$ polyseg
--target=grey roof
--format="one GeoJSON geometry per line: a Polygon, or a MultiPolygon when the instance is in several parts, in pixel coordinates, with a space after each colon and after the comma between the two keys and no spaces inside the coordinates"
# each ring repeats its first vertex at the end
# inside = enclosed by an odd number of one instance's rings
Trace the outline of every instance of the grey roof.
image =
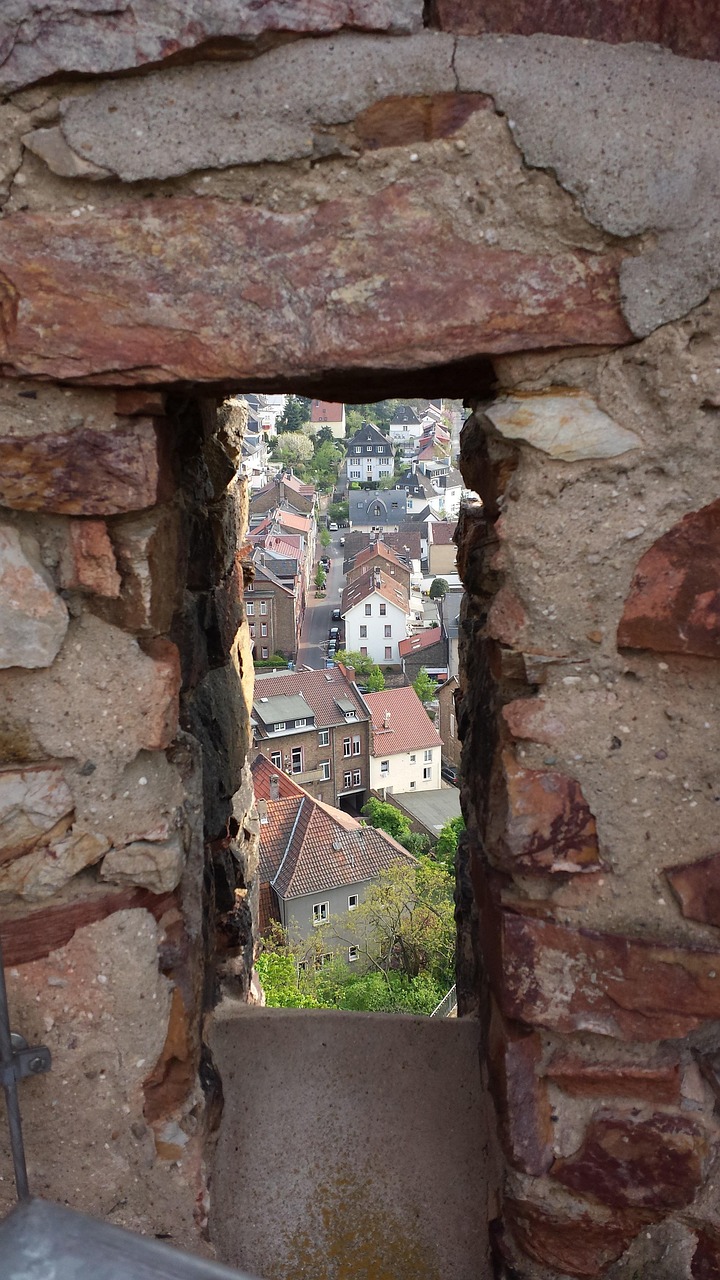
{"type": "Polygon", "coordinates": [[[278,695],[265,698],[257,699],[253,704],[253,714],[265,724],[275,724],[279,722],[306,718],[314,718],[314,713],[305,699],[298,695],[278,695]]]}
{"type": "Polygon", "coordinates": [[[459,790],[454,787],[444,787],[436,790],[404,792],[400,793],[393,792],[392,800],[410,816],[420,823],[430,832],[437,835],[446,822],[461,815],[459,790]]]}
{"type": "Polygon", "coordinates": [[[335,702],[337,706],[344,714],[349,713],[357,714],[357,710],[355,704],[347,698],[336,698],[335,702]]]}

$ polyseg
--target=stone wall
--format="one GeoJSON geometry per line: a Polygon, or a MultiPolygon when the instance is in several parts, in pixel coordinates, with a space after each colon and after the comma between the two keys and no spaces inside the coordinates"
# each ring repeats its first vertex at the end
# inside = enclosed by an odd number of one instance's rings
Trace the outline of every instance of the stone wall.
{"type": "Polygon", "coordinates": [[[287,390],[356,402],[390,395],[463,394],[473,411],[463,435],[463,473],[485,503],[465,510],[457,542],[466,596],[460,726],[465,740],[463,801],[470,828],[458,872],[460,1012],[482,1020],[508,1173],[494,1231],[498,1276],[714,1277],[720,1228],[713,1201],[720,967],[713,739],[717,732],[718,582],[718,139],[717,31],[710,4],[559,4],[457,0],[185,5],[182,18],[151,5],[45,3],[0,19],[0,360],[0,632],[2,931],[18,1028],[54,1048],[53,1075],[22,1086],[34,1189],[197,1246],[208,1206],[204,1163],[222,1092],[203,1034],[222,970],[236,996],[247,998],[251,972],[254,832],[245,756],[250,659],[242,608],[244,495],[233,478],[240,422],[213,412],[228,389],[287,390]]]}

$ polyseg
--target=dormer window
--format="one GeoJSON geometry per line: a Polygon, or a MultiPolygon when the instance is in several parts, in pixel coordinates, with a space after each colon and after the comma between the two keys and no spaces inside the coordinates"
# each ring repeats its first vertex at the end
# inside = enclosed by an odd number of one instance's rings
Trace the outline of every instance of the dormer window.
{"type": "Polygon", "coordinates": [[[286,728],[286,722],[282,721],[283,722],[278,722],[273,725],[273,730],[276,732],[284,731],[286,728]]]}

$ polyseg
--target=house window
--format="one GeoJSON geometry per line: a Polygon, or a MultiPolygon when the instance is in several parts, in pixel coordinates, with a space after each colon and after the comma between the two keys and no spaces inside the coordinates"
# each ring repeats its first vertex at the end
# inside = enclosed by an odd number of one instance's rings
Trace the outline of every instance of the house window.
{"type": "Polygon", "coordinates": [[[246,588],[247,593],[252,593],[254,590],[254,585],[252,584],[248,584],[246,588]]]}
{"type": "Polygon", "coordinates": [[[371,616],[372,608],[371,603],[366,603],[364,607],[365,616],[371,616]]]}
{"type": "Polygon", "coordinates": [[[331,962],[332,958],[332,953],[325,953],[315,958],[315,968],[319,970],[323,968],[327,964],[331,962]]]}
{"type": "Polygon", "coordinates": [[[267,637],[268,633],[268,628],[266,623],[261,623],[261,637],[267,637]]]}
{"type": "Polygon", "coordinates": [[[276,751],[271,753],[270,757],[271,763],[275,768],[280,769],[282,768],[282,755],[280,751],[276,751]]]}
{"type": "Polygon", "coordinates": [[[360,625],[360,638],[367,638],[367,625],[360,625]]]}
{"type": "Polygon", "coordinates": [[[411,753],[410,758],[410,762],[415,764],[416,760],[416,755],[411,753]]]}
{"type": "Polygon", "coordinates": [[[273,729],[277,732],[286,730],[286,722],[278,722],[274,724],[273,729]]]}
{"type": "Polygon", "coordinates": [[[348,962],[354,962],[358,960],[359,956],[359,950],[357,946],[350,946],[348,949],[348,962]]]}
{"type": "Polygon", "coordinates": [[[355,453],[357,454],[361,454],[362,450],[362,448],[360,447],[355,447],[355,453]]]}
{"type": "Polygon", "coordinates": [[[318,746],[325,746],[329,745],[329,741],[330,737],[328,728],[324,730],[320,730],[318,736],[318,746]]]}
{"type": "Polygon", "coordinates": [[[359,755],[361,751],[360,744],[360,736],[354,736],[352,742],[352,755],[359,755]]]}
{"type": "Polygon", "coordinates": [[[352,785],[352,774],[349,772],[344,772],[344,788],[350,788],[352,785]]]}
{"type": "Polygon", "coordinates": [[[385,656],[385,660],[390,660],[392,656],[392,646],[385,646],[384,652],[385,656]]]}
{"type": "Polygon", "coordinates": [[[416,783],[415,781],[411,781],[410,784],[410,789],[415,789],[416,787],[416,783]]]}
{"type": "Polygon", "coordinates": [[[262,659],[267,659],[269,656],[269,652],[267,647],[263,647],[261,651],[261,655],[262,659]]]}
{"type": "Polygon", "coordinates": [[[381,761],[381,774],[389,774],[389,760],[381,761]]]}
{"type": "Polygon", "coordinates": [[[450,716],[450,736],[455,738],[456,734],[456,724],[455,715],[451,713],[450,716]]]}
{"type": "Polygon", "coordinates": [[[260,601],[260,615],[267,615],[267,601],[260,601]]]}
{"type": "Polygon", "coordinates": [[[256,632],[255,631],[255,626],[254,624],[250,624],[249,629],[251,639],[255,639],[256,632]]]}
{"type": "Polygon", "coordinates": [[[303,769],[303,763],[302,758],[303,752],[301,747],[294,747],[291,754],[292,766],[291,766],[293,774],[301,773],[303,769]]]}
{"type": "Polygon", "coordinates": [[[331,775],[330,774],[330,761],[322,761],[319,766],[321,771],[320,778],[322,780],[329,780],[331,775]]]}
{"type": "Polygon", "coordinates": [[[399,505],[398,502],[394,501],[390,503],[393,510],[397,510],[399,505]]]}
{"type": "Polygon", "coordinates": [[[432,749],[426,749],[424,752],[424,760],[426,763],[432,761],[432,749]]]}
{"type": "Polygon", "coordinates": [[[379,610],[380,616],[386,616],[386,604],[382,603],[379,606],[379,610]]]}
{"type": "Polygon", "coordinates": [[[385,447],[381,445],[377,445],[377,450],[378,454],[380,454],[384,453],[385,449],[385,447]]]}
{"type": "Polygon", "coordinates": [[[360,770],[355,770],[353,773],[353,786],[362,786],[362,776],[360,770]]]}
{"type": "Polygon", "coordinates": [[[246,613],[249,617],[254,615],[254,602],[248,601],[246,604],[246,613]]]}
{"type": "Polygon", "coordinates": [[[314,903],[312,908],[313,916],[313,925],[316,926],[326,922],[329,918],[329,901],[314,903]]]}
{"type": "Polygon", "coordinates": [[[351,755],[351,740],[349,737],[343,739],[343,756],[347,757],[351,755]]]}
{"type": "Polygon", "coordinates": [[[351,911],[357,908],[358,904],[358,894],[352,894],[348,896],[348,910],[351,911]]]}
{"type": "Polygon", "coordinates": [[[295,721],[295,728],[301,728],[307,725],[307,718],[302,718],[295,721]]]}
{"type": "Polygon", "coordinates": [[[368,650],[366,646],[361,646],[360,651],[361,655],[363,656],[367,656],[368,652],[368,650]]]}
{"type": "Polygon", "coordinates": [[[423,766],[423,780],[430,780],[432,775],[432,766],[423,766]]]}
{"type": "Polygon", "coordinates": [[[384,637],[389,639],[392,635],[392,629],[391,625],[384,625],[384,637]]]}

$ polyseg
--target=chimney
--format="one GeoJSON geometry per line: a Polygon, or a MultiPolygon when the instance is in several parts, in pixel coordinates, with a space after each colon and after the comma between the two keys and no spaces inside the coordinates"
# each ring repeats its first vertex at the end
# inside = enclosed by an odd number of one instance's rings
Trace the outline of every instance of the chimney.
{"type": "Polygon", "coordinates": [[[272,775],[269,784],[269,793],[271,801],[277,801],[280,797],[280,781],[278,775],[272,775]]]}

